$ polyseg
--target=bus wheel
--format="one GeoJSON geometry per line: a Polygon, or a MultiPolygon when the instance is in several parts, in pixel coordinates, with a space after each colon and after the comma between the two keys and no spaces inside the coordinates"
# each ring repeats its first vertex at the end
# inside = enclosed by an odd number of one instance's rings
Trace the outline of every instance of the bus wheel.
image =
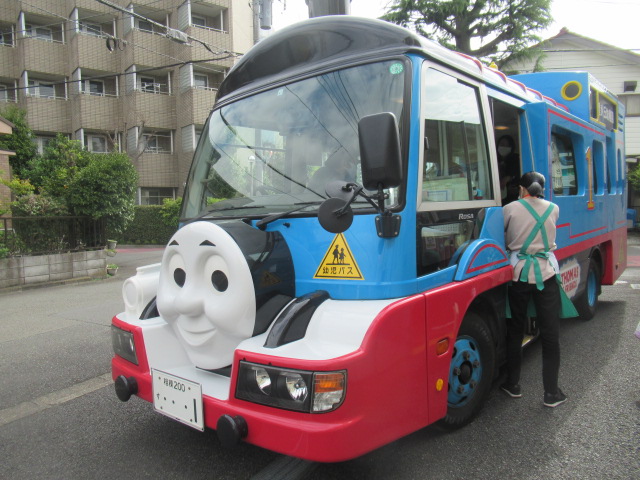
{"type": "Polygon", "coordinates": [[[587,275],[585,288],[575,303],[576,308],[582,320],[590,320],[595,315],[595,311],[598,303],[598,297],[601,291],[600,280],[600,270],[596,261],[592,258],[589,263],[588,271],[587,275]]]}
{"type": "Polygon", "coordinates": [[[461,326],[454,346],[450,368],[448,391],[448,405],[447,414],[439,423],[443,428],[452,429],[462,427],[471,421],[479,412],[490,391],[494,375],[495,361],[495,348],[490,330],[484,319],[474,312],[468,312],[461,326]]]}

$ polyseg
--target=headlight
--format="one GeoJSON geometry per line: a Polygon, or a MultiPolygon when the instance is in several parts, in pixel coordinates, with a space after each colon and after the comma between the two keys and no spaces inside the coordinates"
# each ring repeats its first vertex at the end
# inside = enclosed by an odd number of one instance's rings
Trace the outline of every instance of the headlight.
{"type": "Polygon", "coordinates": [[[113,351],[117,355],[137,365],[138,363],[133,333],[124,330],[113,325],[111,325],[111,334],[113,351]]]}
{"type": "Polygon", "coordinates": [[[266,395],[270,395],[271,391],[271,379],[267,371],[263,368],[258,368],[254,370],[255,374],[255,380],[258,387],[261,392],[266,395]]]}
{"type": "Polygon", "coordinates": [[[284,375],[286,388],[291,398],[295,401],[303,402],[307,398],[308,390],[306,382],[300,374],[294,373],[292,374],[288,374],[284,375]]]}
{"type": "Polygon", "coordinates": [[[346,372],[315,372],[285,369],[269,366],[240,362],[236,394],[237,398],[256,403],[284,409],[312,413],[327,412],[336,409],[344,400],[346,389],[346,372]]]}

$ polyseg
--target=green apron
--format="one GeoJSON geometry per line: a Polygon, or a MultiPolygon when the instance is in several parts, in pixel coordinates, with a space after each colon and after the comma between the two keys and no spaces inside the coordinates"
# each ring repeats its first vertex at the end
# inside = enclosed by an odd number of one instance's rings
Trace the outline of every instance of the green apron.
{"type": "MultiPolygon", "coordinates": [[[[535,225],[518,253],[518,258],[525,261],[519,279],[520,281],[527,282],[531,266],[533,265],[537,289],[541,291],[544,287],[541,270],[537,258],[543,258],[548,260],[550,255],[548,238],[543,224],[552,212],[555,206],[551,204],[541,217],[524,199],[518,200],[526,208],[536,221],[535,225]],[[540,232],[545,250],[534,254],[525,253],[529,246],[534,239],[538,232],[540,232]]],[[[559,272],[556,272],[556,278],[559,288],[561,300],[561,307],[560,318],[569,318],[578,316],[578,312],[564,290],[562,284],[562,280],[559,272]]],[[[528,315],[531,317],[536,317],[534,301],[530,301],[528,305],[528,315]]],[[[507,318],[511,318],[510,306],[507,298],[507,318]]]]}

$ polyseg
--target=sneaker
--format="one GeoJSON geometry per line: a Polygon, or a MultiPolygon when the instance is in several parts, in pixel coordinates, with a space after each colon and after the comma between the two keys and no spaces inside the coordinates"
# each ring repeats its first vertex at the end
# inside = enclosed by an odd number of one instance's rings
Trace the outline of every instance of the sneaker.
{"type": "Polygon", "coordinates": [[[522,397],[521,388],[522,387],[518,384],[514,385],[507,384],[509,383],[504,383],[500,388],[511,397],[514,398],[518,398],[522,397]]]}
{"type": "Polygon", "coordinates": [[[544,406],[554,408],[559,405],[565,402],[567,399],[566,395],[559,389],[556,394],[551,394],[545,391],[544,398],[544,406]]]}

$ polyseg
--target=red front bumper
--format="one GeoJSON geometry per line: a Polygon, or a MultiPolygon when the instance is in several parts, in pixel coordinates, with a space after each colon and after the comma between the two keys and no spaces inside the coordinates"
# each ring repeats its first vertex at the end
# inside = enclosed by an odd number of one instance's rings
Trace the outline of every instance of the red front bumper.
{"type": "MultiPolygon", "coordinates": [[[[419,296],[392,304],[375,320],[360,349],[348,355],[328,360],[314,361],[268,356],[239,350],[235,352],[228,399],[222,400],[205,395],[203,399],[205,427],[215,429],[219,418],[224,415],[243,417],[247,424],[248,432],[245,441],[258,446],[284,454],[313,461],[336,462],[354,458],[419,429],[443,416],[446,410],[446,390],[438,391],[428,384],[424,322],[415,320],[424,318],[424,300],[419,296]],[[326,371],[347,370],[348,376],[345,399],[341,406],[332,412],[311,414],[291,411],[260,405],[235,398],[237,368],[241,360],[287,368],[311,371],[326,371]],[[435,402],[443,407],[430,411],[429,404],[434,404],[434,397],[442,397],[435,402]]],[[[117,356],[112,359],[112,373],[114,380],[121,375],[135,378],[138,385],[137,395],[147,401],[152,402],[151,378],[146,357],[142,328],[123,322],[116,317],[112,320],[115,326],[133,332],[140,365],[135,365],[117,356]]]]}

